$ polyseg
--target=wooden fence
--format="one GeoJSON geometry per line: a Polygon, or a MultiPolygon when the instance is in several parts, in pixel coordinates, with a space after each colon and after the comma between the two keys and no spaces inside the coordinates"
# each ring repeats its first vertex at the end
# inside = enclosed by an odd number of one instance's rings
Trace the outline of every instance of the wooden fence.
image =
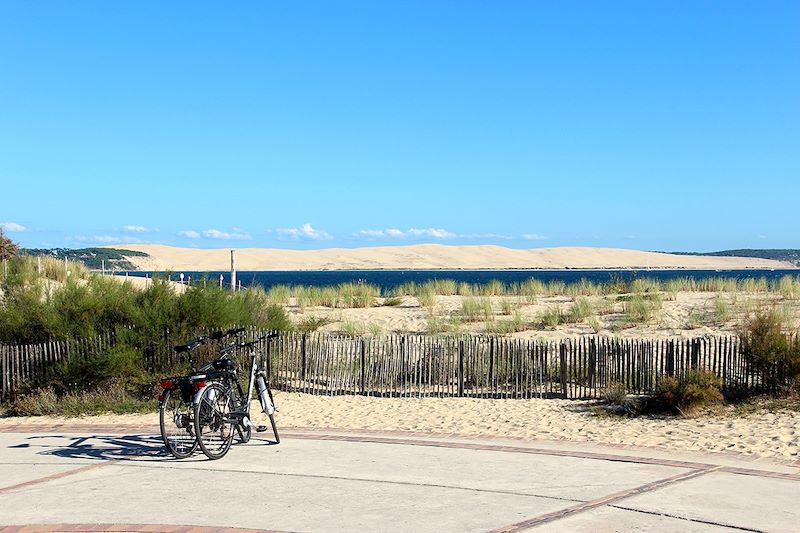
{"type": "MultiPolygon", "coordinates": [[[[743,358],[738,337],[706,337],[690,339],[627,339],[595,336],[556,340],[523,340],[500,337],[451,337],[395,336],[372,338],[355,338],[317,334],[283,333],[263,347],[272,383],[276,389],[316,394],[355,394],[397,397],[410,396],[505,398],[557,397],[566,398],[598,398],[609,384],[622,383],[630,393],[645,394],[654,391],[662,376],[684,377],[691,368],[710,370],[722,378],[724,389],[751,392],[763,390],[765,379],[743,358]]],[[[115,346],[115,337],[108,335],[93,339],[26,346],[0,345],[0,398],[4,400],[33,380],[50,364],[70,358],[87,357],[115,346]]],[[[171,349],[171,339],[166,335],[145,349],[144,362],[148,371],[167,372],[181,363],[171,349]]],[[[213,356],[214,347],[209,345],[198,356],[198,363],[213,356]]]]}

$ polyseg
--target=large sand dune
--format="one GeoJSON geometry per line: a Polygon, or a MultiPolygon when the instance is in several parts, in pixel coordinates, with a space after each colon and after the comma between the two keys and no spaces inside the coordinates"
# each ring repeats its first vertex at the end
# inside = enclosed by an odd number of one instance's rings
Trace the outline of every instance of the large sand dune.
{"type": "MultiPolygon", "coordinates": [[[[299,250],[256,248],[237,249],[236,256],[238,270],[341,270],[406,269],[592,269],[630,268],[743,269],[793,268],[791,264],[772,260],[750,258],[678,255],[622,249],[577,247],[541,248],[519,250],[490,245],[468,246],[453,246],[425,244],[408,246],[351,248],[333,248],[317,250],[299,250]]],[[[230,249],[206,249],[182,248],[152,244],[108,246],[144,252],[150,257],[130,257],[129,260],[143,270],[174,271],[184,270],[195,271],[226,270],[230,268],[230,249]]]]}

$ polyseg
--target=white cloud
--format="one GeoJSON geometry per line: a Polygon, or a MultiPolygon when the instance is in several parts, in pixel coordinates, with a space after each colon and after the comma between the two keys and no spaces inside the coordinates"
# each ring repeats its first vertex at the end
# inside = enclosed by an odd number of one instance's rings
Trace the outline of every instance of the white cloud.
{"type": "Polygon", "coordinates": [[[230,233],[221,231],[216,229],[209,229],[202,232],[203,236],[214,239],[229,240],[246,240],[251,239],[251,236],[248,234],[240,232],[234,232],[230,233]]]}
{"type": "Polygon", "coordinates": [[[382,238],[396,238],[401,239],[411,237],[430,237],[438,239],[446,239],[459,237],[460,236],[447,230],[439,228],[428,228],[424,229],[414,228],[404,231],[394,228],[389,229],[381,230],[370,229],[357,231],[353,236],[360,237],[364,237],[369,239],[382,238]]]}
{"type": "Polygon", "coordinates": [[[539,234],[529,233],[527,234],[523,234],[522,237],[523,239],[528,240],[534,241],[539,240],[543,240],[547,239],[547,237],[539,234]]]}
{"type": "Polygon", "coordinates": [[[0,227],[4,230],[10,232],[23,232],[27,230],[26,226],[13,222],[1,222],[0,227]]]}
{"type": "Polygon", "coordinates": [[[140,225],[127,225],[123,226],[123,231],[131,233],[143,233],[148,232],[151,230],[150,229],[144,226],[140,225]]]}
{"type": "Polygon", "coordinates": [[[116,243],[114,244],[123,243],[127,243],[131,244],[144,242],[137,238],[129,236],[96,235],[88,236],[82,235],[72,236],[69,240],[73,240],[81,242],[93,242],[105,244],[116,243]]]}
{"type": "Polygon", "coordinates": [[[412,236],[423,236],[430,237],[438,239],[444,239],[457,237],[457,235],[444,229],[438,228],[433,228],[421,229],[413,228],[408,230],[408,234],[412,236]]]}
{"type": "Polygon", "coordinates": [[[200,233],[194,230],[183,230],[178,232],[178,235],[184,237],[191,239],[197,239],[201,237],[200,233]]]}
{"type": "Polygon", "coordinates": [[[284,237],[288,237],[294,239],[298,239],[305,238],[313,240],[329,240],[333,239],[333,236],[324,230],[316,229],[310,223],[306,223],[299,228],[281,228],[276,230],[276,233],[284,237]]]}

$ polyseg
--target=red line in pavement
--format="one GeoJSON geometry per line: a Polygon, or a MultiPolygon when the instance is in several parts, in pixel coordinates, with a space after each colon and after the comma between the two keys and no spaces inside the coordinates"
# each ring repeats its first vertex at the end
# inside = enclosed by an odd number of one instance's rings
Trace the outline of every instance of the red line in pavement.
{"type": "Polygon", "coordinates": [[[703,475],[719,469],[714,467],[709,469],[694,470],[659,480],[623,491],[615,493],[596,499],[532,518],[513,524],[501,527],[490,531],[489,533],[514,533],[540,525],[562,519],[575,514],[581,513],[631,497],[703,475]]]}
{"type": "Polygon", "coordinates": [[[39,478],[23,482],[18,484],[5,487],[0,487],[0,494],[4,494],[23,490],[31,486],[63,478],[69,476],[110,465],[116,463],[116,460],[110,460],[99,463],[92,464],[39,478]]]}
{"type": "Polygon", "coordinates": [[[100,524],[49,524],[0,526],[0,533],[37,533],[60,532],[145,532],[168,533],[289,533],[276,530],[223,527],[216,527],[185,525],[147,524],[122,524],[102,523],[100,524]]]}

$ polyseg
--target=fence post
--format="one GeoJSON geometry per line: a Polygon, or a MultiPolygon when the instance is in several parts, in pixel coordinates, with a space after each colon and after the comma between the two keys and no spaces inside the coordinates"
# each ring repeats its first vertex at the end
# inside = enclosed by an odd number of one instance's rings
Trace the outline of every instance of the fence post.
{"type": "Polygon", "coordinates": [[[495,338],[490,336],[489,364],[488,362],[488,381],[491,387],[494,383],[494,366],[495,344],[495,338]]]}
{"type": "Polygon", "coordinates": [[[675,345],[674,340],[670,340],[667,346],[666,363],[666,374],[671,377],[675,376],[674,375],[674,371],[675,345]]]}
{"type": "Polygon", "coordinates": [[[366,395],[365,381],[366,351],[366,342],[363,337],[361,340],[361,348],[360,359],[361,363],[360,372],[360,387],[362,395],[366,395]]]}
{"type": "Polygon", "coordinates": [[[306,377],[306,333],[303,333],[301,337],[301,362],[300,360],[301,366],[300,371],[302,380],[305,381],[306,377]]]}
{"type": "Polygon", "coordinates": [[[560,371],[561,389],[566,399],[568,397],[567,392],[567,348],[566,343],[562,341],[560,344],[560,371]]]}
{"type": "Polygon", "coordinates": [[[699,366],[700,341],[700,339],[694,339],[692,343],[691,362],[691,369],[697,370],[699,366]]]}
{"type": "Polygon", "coordinates": [[[463,340],[459,340],[458,361],[458,397],[464,397],[464,344],[463,340]]]}

